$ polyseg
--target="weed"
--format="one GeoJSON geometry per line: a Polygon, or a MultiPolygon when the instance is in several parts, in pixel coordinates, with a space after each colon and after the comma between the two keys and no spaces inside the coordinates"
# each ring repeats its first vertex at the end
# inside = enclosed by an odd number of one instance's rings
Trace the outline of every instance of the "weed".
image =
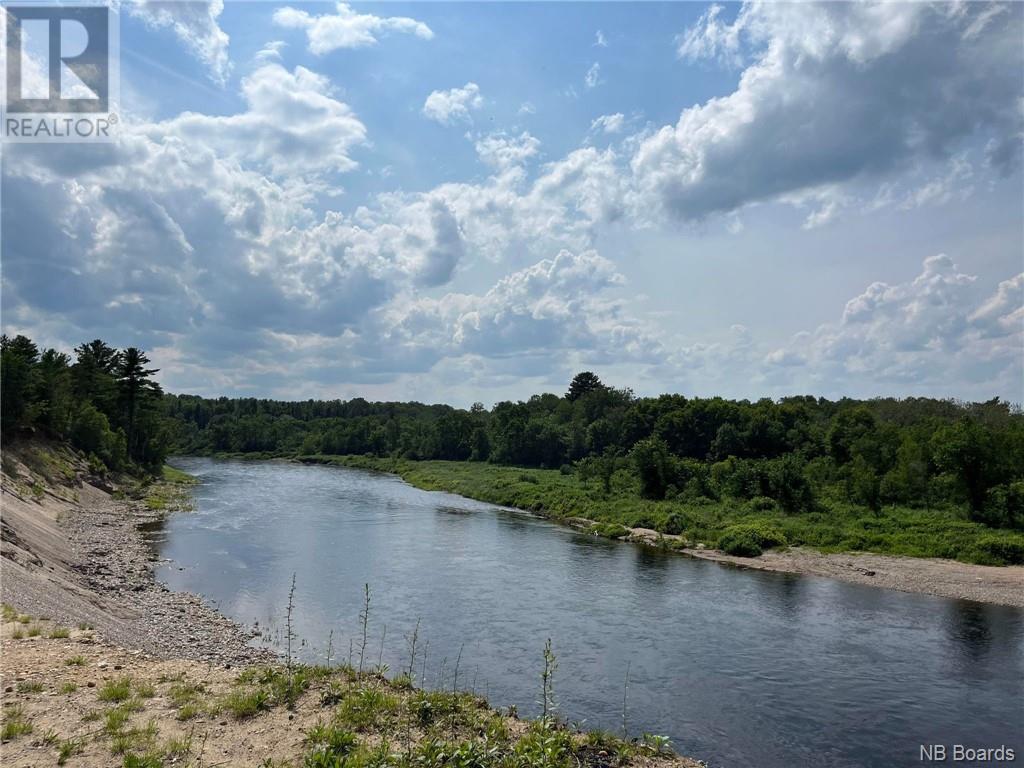
{"type": "Polygon", "coordinates": [[[184,737],[170,739],[164,746],[162,750],[165,757],[175,762],[190,755],[192,751],[192,735],[184,737]]]}
{"type": "Polygon", "coordinates": [[[71,694],[76,692],[78,688],[77,684],[72,682],[68,682],[61,685],[59,692],[63,694],[71,694]]]}
{"type": "Polygon", "coordinates": [[[270,708],[270,697],[263,688],[251,691],[235,691],[229,694],[223,701],[224,708],[237,718],[242,719],[254,716],[270,708]]]}
{"type": "Polygon", "coordinates": [[[338,720],[358,730],[365,730],[379,726],[399,710],[399,702],[397,698],[381,689],[373,687],[365,687],[359,689],[345,698],[338,710],[338,720]]]}
{"type": "Polygon", "coordinates": [[[27,628],[26,633],[28,637],[36,637],[42,635],[42,628],[38,625],[32,625],[27,628]]]}
{"type": "Polygon", "coordinates": [[[24,681],[17,683],[16,688],[17,692],[22,693],[38,693],[43,691],[44,687],[42,683],[37,681],[24,681]]]}
{"type": "Polygon", "coordinates": [[[2,728],[0,728],[0,740],[5,741],[11,740],[22,736],[31,734],[33,730],[33,725],[25,714],[22,705],[13,705],[4,708],[2,718],[2,728]]]}
{"type": "Polygon", "coordinates": [[[98,694],[98,700],[105,702],[110,702],[114,703],[126,701],[131,695],[132,689],[132,679],[127,676],[117,679],[111,680],[104,684],[98,694]]]}
{"type": "Polygon", "coordinates": [[[83,655],[76,655],[66,659],[64,663],[67,666],[85,666],[87,663],[86,657],[83,655]]]}
{"type": "Polygon", "coordinates": [[[138,697],[144,699],[151,698],[156,695],[156,690],[154,685],[147,681],[140,681],[135,683],[135,692],[138,697]]]}
{"type": "Polygon", "coordinates": [[[556,705],[554,698],[553,677],[557,667],[557,661],[552,649],[552,641],[548,637],[543,652],[543,667],[541,675],[542,687],[542,723],[547,724],[553,716],[556,705]]]}
{"type": "Polygon", "coordinates": [[[58,747],[58,751],[57,766],[64,766],[70,758],[83,752],[83,745],[80,741],[73,739],[61,741],[58,747]]]}
{"type": "Polygon", "coordinates": [[[17,640],[24,639],[26,635],[24,631],[19,628],[14,630],[13,630],[11,635],[12,639],[17,640]]]}
{"type": "Polygon", "coordinates": [[[103,716],[104,722],[103,731],[109,736],[114,736],[120,733],[129,720],[131,712],[128,708],[119,706],[107,710],[103,716]]]}
{"type": "Polygon", "coordinates": [[[364,655],[366,650],[368,638],[368,622],[370,610],[371,596],[369,584],[367,582],[364,586],[364,606],[359,616],[362,628],[362,636],[359,654],[358,674],[362,676],[364,661],[364,655]]]}
{"type": "Polygon", "coordinates": [[[641,743],[645,750],[654,755],[667,755],[672,753],[671,742],[667,736],[650,734],[644,733],[641,739],[641,743]]]}
{"type": "Polygon", "coordinates": [[[70,629],[63,627],[57,627],[53,628],[49,634],[49,639],[66,639],[70,637],[70,629]]]}

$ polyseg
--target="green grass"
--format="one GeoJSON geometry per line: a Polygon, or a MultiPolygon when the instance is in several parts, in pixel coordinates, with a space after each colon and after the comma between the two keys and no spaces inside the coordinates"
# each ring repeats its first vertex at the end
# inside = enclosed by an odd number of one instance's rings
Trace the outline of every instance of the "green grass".
{"type": "Polygon", "coordinates": [[[592,529],[599,535],[615,537],[623,532],[607,525],[650,528],[661,532],[678,531],[687,541],[716,548],[729,528],[738,525],[775,528],[790,546],[805,546],[825,552],[863,551],[917,557],[936,557],[998,565],[1024,559],[1024,535],[1009,530],[993,529],[967,519],[964,509],[953,506],[929,509],[889,506],[876,513],[860,506],[825,498],[815,511],[788,514],[774,506],[733,499],[688,501],[678,500],[653,501],[641,498],[628,477],[615,475],[610,493],[605,494],[598,479],[582,482],[576,474],[563,474],[557,470],[528,469],[473,462],[415,461],[357,456],[312,456],[302,460],[395,473],[417,488],[454,493],[497,505],[524,509],[552,519],[586,518],[605,525],[592,529]]]}
{"type": "Polygon", "coordinates": [[[197,478],[185,472],[166,464],[162,467],[161,476],[162,480],[169,483],[186,484],[195,484],[199,482],[197,478]]]}
{"type": "Polygon", "coordinates": [[[2,717],[2,727],[0,727],[0,740],[7,741],[23,736],[31,734],[33,730],[33,725],[25,714],[20,704],[4,707],[2,717]]]}
{"type": "Polygon", "coordinates": [[[24,681],[17,683],[16,688],[18,693],[36,693],[41,692],[45,689],[41,682],[33,681],[24,681]]]}
{"type": "Polygon", "coordinates": [[[58,691],[63,694],[70,694],[75,693],[78,689],[78,685],[72,682],[68,682],[61,685],[58,691]]]}
{"type": "Polygon", "coordinates": [[[81,741],[71,739],[60,742],[58,749],[58,754],[57,765],[62,766],[66,764],[69,759],[83,751],[83,745],[81,741]]]}
{"type": "Polygon", "coordinates": [[[87,663],[86,657],[83,655],[76,655],[65,659],[65,666],[85,666],[87,663]]]}
{"type": "Polygon", "coordinates": [[[126,701],[132,695],[132,679],[126,676],[118,679],[111,680],[104,684],[99,690],[98,697],[100,701],[117,703],[126,701]]]}
{"type": "Polygon", "coordinates": [[[263,688],[253,690],[237,690],[229,694],[223,701],[223,708],[229,712],[237,719],[247,719],[271,708],[271,698],[263,688]]]}
{"type": "Polygon", "coordinates": [[[56,627],[51,630],[48,637],[52,639],[66,639],[70,637],[70,631],[68,628],[60,627],[56,627]]]}
{"type": "Polygon", "coordinates": [[[43,630],[41,626],[35,625],[31,625],[27,628],[26,633],[28,637],[36,637],[41,635],[43,630]]]}

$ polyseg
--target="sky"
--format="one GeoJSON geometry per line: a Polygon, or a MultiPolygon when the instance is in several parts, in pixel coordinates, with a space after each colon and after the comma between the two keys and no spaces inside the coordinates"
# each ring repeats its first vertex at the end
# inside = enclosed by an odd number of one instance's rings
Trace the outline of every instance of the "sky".
{"type": "Polygon", "coordinates": [[[747,398],[808,394],[830,397],[923,396],[1024,401],[1024,5],[1017,3],[455,3],[126,2],[120,5],[121,134],[117,144],[5,144],[2,148],[2,329],[66,351],[92,338],[148,350],[165,390],[208,395],[491,403],[565,389],[574,372],[585,369],[641,395],[665,392],[747,398]]]}

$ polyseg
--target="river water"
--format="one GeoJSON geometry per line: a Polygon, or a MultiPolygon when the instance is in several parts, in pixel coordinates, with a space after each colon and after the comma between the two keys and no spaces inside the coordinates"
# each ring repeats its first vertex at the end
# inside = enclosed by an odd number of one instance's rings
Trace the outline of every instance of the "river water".
{"type": "Polygon", "coordinates": [[[558,662],[554,686],[560,714],[573,723],[619,731],[625,726],[631,736],[646,732],[670,736],[676,750],[720,766],[919,766],[920,744],[1011,746],[1024,761],[1024,610],[894,592],[819,578],[742,570],[589,536],[524,514],[446,494],[420,491],[394,477],[335,467],[181,458],[174,465],[202,479],[194,490],[195,512],[172,515],[154,541],[165,562],[157,576],[172,588],[198,592],[242,624],[259,626],[268,644],[279,643],[292,575],[296,578],[294,620],[304,660],[323,663],[332,629],[334,657],[346,660],[352,640],[357,658],[364,583],[371,584],[370,640],[365,663],[376,665],[381,654],[393,673],[409,664],[404,636],[421,620],[416,676],[425,675],[427,686],[450,685],[460,652],[458,686],[487,695],[494,706],[516,705],[521,713],[536,713],[545,638],[551,638],[558,662]]]}

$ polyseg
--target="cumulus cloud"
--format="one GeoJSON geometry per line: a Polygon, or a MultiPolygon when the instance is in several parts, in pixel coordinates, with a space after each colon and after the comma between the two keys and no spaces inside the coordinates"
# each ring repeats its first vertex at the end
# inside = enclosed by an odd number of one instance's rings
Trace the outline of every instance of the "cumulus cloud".
{"type": "Polygon", "coordinates": [[[242,113],[226,116],[212,116],[188,112],[147,129],[154,134],[174,137],[185,143],[213,148],[222,156],[254,163],[271,174],[284,176],[307,173],[344,172],[354,169],[357,164],[350,156],[351,149],[366,140],[366,128],[348,106],[333,96],[333,88],[327,78],[300,66],[291,71],[277,64],[266,64],[244,79],[241,88],[248,109],[242,113]]]}
{"type": "Polygon", "coordinates": [[[131,15],[142,20],[151,27],[171,29],[174,33],[197,58],[206,65],[213,80],[222,85],[226,82],[231,69],[229,54],[229,36],[220,28],[218,20],[224,9],[223,0],[135,0],[124,4],[131,15]]]}
{"type": "Polygon", "coordinates": [[[973,287],[978,277],[962,272],[948,255],[942,254],[924,259],[921,273],[910,282],[894,284],[875,282],[847,302],[839,321],[797,334],[788,345],[771,351],[764,359],[769,369],[784,367],[791,369],[782,380],[812,382],[838,390],[840,381],[849,391],[873,388],[872,395],[894,390],[939,394],[947,390],[951,378],[969,383],[980,396],[1021,392],[1024,365],[1024,273],[1001,283],[995,293],[978,304],[973,287]]]}
{"type": "Polygon", "coordinates": [[[1019,158],[1022,123],[1019,77],[1024,58],[1019,46],[1022,7],[1012,6],[1004,23],[979,25],[985,6],[869,3],[747,3],[732,24],[723,21],[721,8],[712,8],[680,40],[680,54],[686,58],[750,58],[735,92],[683,110],[675,126],[665,126],[643,140],[632,159],[638,211],[658,210],[677,220],[692,220],[810,189],[896,173],[916,163],[951,157],[961,142],[978,134],[992,137],[991,159],[1003,172],[1019,158]]]}
{"type": "Polygon", "coordinates": [[[613,113],[615,114],[603,115],[592,121],[591,126],[592,131],[601,131],[608,134],[620,133],[625,126],[625,116],[621,113],[613,113]]]}
{"type": "Polygon", "coordinates": [[[438,90],[432,91],[424,102],[422,113],[428,118],[444,125],[449,125],[459,122],[472,122],[471,112],[478,110],[483,106],[484,101],[478,85],[473,82],[468,82],[465,86],[444,91],[438,90]]]}
{"type": "Polygon", "coordinates": [[[337,3],[334,14],[313,15],[303,10],[287,7],[276,10],[273,17],[276,24],[283,27],[304,30],[307,36],[309,51],[316,55],[323,55],[339,49],[363,48],[377,44],[380,35],[391,32],[410,34],[425,40],[431,40],[434,36],[432,30],[424,23],[408,17],[383,17],[355,12],[347,3],[337,3]]]}
{"type": "Polygon", "coordinates": [[[540,141],[524,130],[519,136],[511,136],[504,133],[495,133],[476,139],[475,148],[480,159],[486,164],[498,170],[503,170],[521,165],[537,154],[540,146],[540,141]]]}

